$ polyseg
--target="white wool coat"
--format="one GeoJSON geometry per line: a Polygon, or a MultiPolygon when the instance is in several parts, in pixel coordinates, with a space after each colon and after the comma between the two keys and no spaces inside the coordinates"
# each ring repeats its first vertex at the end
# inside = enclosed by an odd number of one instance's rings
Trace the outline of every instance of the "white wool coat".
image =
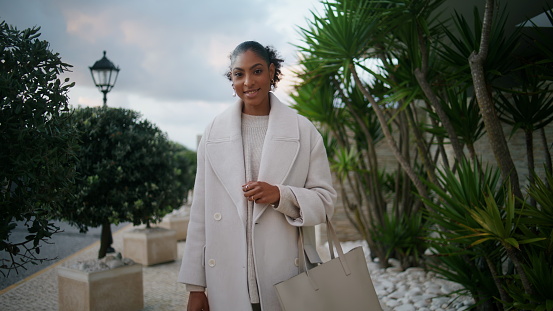
{"type": "MultiPolygon", "coordinates": [[[[247,284],[246,201],[241,186],[246,183],[241,128],[242,103],[239,101],[214,119],[206,129],[197,151],[197,172],[186,242],[178,282],[206,287],[211,311],[238,311],[251,310],[247,284]]],[[[277,211],[268,204],[254,204],[253,250],[262,310],[266,311],[281,310],[273,285],[298,274],[297,227],[303,226],[306,233],[306,244],[314,246],[314,226],[325,222],[326,216],[332,217],[337,193],[333,188],[328,161],[322,138],[311,122],[281,102],[270,92],[271,107],[267,131],[262,151],[258,180],[290,187],[299,204],[302,218],[293,219],[277,211]]]]}

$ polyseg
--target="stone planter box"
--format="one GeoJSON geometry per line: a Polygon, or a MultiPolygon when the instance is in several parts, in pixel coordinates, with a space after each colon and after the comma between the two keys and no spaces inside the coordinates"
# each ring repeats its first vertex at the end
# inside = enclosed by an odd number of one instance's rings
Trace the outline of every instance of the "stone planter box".
{"type": "Polygon", "coordinates": [[[133,311],[143,309],[144,304],[143,295],[143,282],[142,265],[135,264],[97,272],[89,272],[68,268],[62,266],[58,267],[58,302],[60,311],[69,311],[80,310],[84,311],[105,310],[114,310],[133,311]]]}
{"type": "Polygon", "coordinates": [[[171,215],[165,217],[157,226],[168,229],[175,230],[176,232],[176,237],[179,242],[186,239],[189,220],[188,216],[175,215],[171,215]]]}
{"type": "Polygon", "coordinates": [[[136,228],[123,234],[123,256],[143,265],[149,266],[151,265],[173,261],[177,259],[177,244],[176,231],[168,229],[156,227],[151,228],[136,228]]]}

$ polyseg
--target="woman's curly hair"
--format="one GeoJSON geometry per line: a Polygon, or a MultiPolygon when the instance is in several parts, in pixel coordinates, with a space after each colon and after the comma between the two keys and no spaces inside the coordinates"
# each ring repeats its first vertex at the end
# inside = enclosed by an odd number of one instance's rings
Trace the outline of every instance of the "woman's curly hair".
{"type": "Polygon", "coordinates": [[[281,80],[282,74],[281,70],[283,59],[279,56],[277,51],[273,47],[269,46],[264,47],[259,43],[255,41],[247,41],[238,45],[229,56],[230,60],[230,64],[229,69],[225,75],[232,82],[232,72],[231,74],[232,66],[237,56],[249,50],[253,51],[257,55],[262,58],[266,61],[268,65],[273,64],[275,69],[275,73],[271,82],[276,89],[276,84],[281,80]]]}

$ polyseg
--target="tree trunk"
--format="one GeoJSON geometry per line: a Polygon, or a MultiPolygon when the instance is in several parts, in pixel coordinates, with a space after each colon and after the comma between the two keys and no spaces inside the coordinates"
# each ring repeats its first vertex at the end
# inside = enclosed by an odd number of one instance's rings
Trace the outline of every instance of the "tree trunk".
{"type": "Polygon", "coordinates": [[[421,53],[421,68],[416,68],[414,72],[417,81],[422,90],[439,117],[442,124],[447,133],[454,151],[457,161],[462,161],[464,157],[463,147],[458,138],[458,137],[450,120],[440,103],[438,97],[431,87],[427,79],[428,67],[428,48],[424,38],[424,33],[419,27],[418,32],[418,41],[421,53]]]}
{"type": "Polygon", "coordinates": [[[498,275],[497,270],[494,264],[491,259],[487,256],[484,256],[485,260],[490,271],[495,284],[498,290],[500,295],[500,299],[505,303],[510,301],[510,297],[507,293],[498,275]]]}
{"type": "Polygon", "coordinates": [[[494,0],[487,0],[484,15],[480,48],[478,52],[473,52],[469,57],[469,65],[470,65],[474,88],[477,100],[494,155],[501,171],[503,179],[510,181],[511,186],[514,194],[519,198],[523,198],[520,188],[517,171],[512,159],[503,131],[502,127],[496,113],[494,105],[485,80],[484,65],[487,57],[489,46],[489,39],[492,23],[494,7],[494,0]]]}
{"type": "Polygon", "coordinates": [[[436,112],[439,117],[442,124],[447,133],[452,146],[454,151],[457,162],[461,161],[464,157],[463,148],[460,142],[452,124],[449,118],[443,109],[437,97],[431,88],[427,80],[424,72],[418,69],[415,69],[415,76],[419,84],[425,95],[428,99],[431,105],[436,112]]]}
{"type": "MultiPolygon", "coordinates": [[[[422,198],[428,199],[427,191],[426,188],[413,169],[410,164],[402,155],[397,146],[397,144],[390,131],[383,112],[378,103],[362,83],[358,75],[354,64],[350,63],[350,69],[356,84],[365,97],[370,103],[376,114],[383,132],[394,155],[417,189],[422,198]]],[[[413,214],[417,212],[417,210],[413,210],[413,214]]]]}
{"type": "Polygon", "coordinates": [[[436,175],[436,163],[433,162],[429,153],[428,146],[427,142],[425,141],[421,132],[418,126],[414,117],[414,113],[413,109],[409,109],[407,116],[409,124],[415,136],[415,140],[419,154],[421,158],[422,163],[426,170],[429,179],[432,184],[439,186],[439,184],[436,175]]]}
{"type": "MultiPolygon", "coordinates": [[[[429,142],[429,147],[433,145],[437,145],[435,156],[433,157],[434,159],[433,163],[437,164],[439,160],[440,156],[443,162],[443,166],[448,167],[450,167],[449,160],[447,153],[444,147],[445,145],[443,137],[440,135],[434,135],[435,139],[436,139],[436,143],[434,144],[431,142],[433,139],[429,142]]],[[[435,128],[439,128],[440,126],[436,119],[434,118],[430,118],[431,125],[435,128]]],[[[425,101],[427,109],[432,109],[432,106],[426,101],[425,101]]],[[[430,154],[430,150],[429,148],[429,152],[430,154]]]]}
{"type": "Polygon", "coordinates": [[[102,226],[101,234],[101,238],[100,249],[98,255],[98,259],[104,258],[106,256],[108,247],[113,243],[113,241],[111,229],[111,224],[107,220],[102,226]]]}
{"type": "Polygon", "coordinates": [[[470,156],[473,161],[477,161],[477,154],[474,147],[474,144],[470,143],[471,144],[467,144],[467,148],[469,151],[470,156]]]}
{"type": "MultiPolygon", "coordinates": [[[[534,185],[535,181],[534,175],[535,169],[534,156],[533,149],[533,133],[531,129],[524,129],[526,143],[527,153],[527,157],[529,180],[530,185],[534,185]]],[[[530,204],[535,207],[536,205],[536,201],[534,198],[530,197],[530,204]]]]}
{"type": "MultiPolygon", "coordinates": [[[[431,182],[436,185],[439,185],[435,174],[435,170],[436,166],[434,162],[431,161],[430,156],[429,148],[425,148],[426,143],[418,126],[413,115],[417,113],[415,111],[416,107],[414,102],[409,105],[407,109],[406,114],[408,125],[413,130],[416,144],[424,166],[431,182]]],[[[379,59],[385,64],[391,65],[391,63],[383,51],[387,50],[382,46],[377,46],[380,51],[378,54],[379,59]]],[[[446,166],[449,166],[447,157],[444,151],[444,162],[446,166]]],[[[397,83],[395,76],[390,73],[390,77],[394,83],[397,83]]],[[[403,106],[405,102],[400,101],[401,106],[403,106]]],[[[440,146],[444,146],[441,143],[440,146]]],[[[428,54],[424,52],[424,54],[428,54]]],[[[407,176],[409,175],[405,173],[407,176]]]]}
{"type": "Polygon", "coordinates": [[[533,175],[535,168],[534,160],[533,145],[533,134],[532,130],[528,129],[525,129],[524,133],[525,133],[526,146],[527,150],[527,161],[528,165],[529,181],[532,186],[534,183],[534,173],[533,175]]]}
{"type": "MultiPolygon", "coordinates": [[[[399,130],[400,136],[400,150],[403,156],[407,161],[408,163],[412,163],[411,159],[410,140],[411,137],[408,124],[409,124],[406,118],[406,111],[404,110],[399,112],[397,125],[399,130]]],[[[411,188],[411,183],[409,179],[404,170],[398,170],[397,175],[400,176],[401,185],[401,189],[399,193],[395,193],[401,198],[401,214],[411,215],[412,210],[413,206],[411,198],[412,193],[411,188]]],[[[398,213],[398,217],[400,216],[398,213]]]]}
{"type": "Polygon", "coordinates": [[[533,296],[534,294],[532,284],[528,279],[527,275],[522,265],[523,265],[519,257],[516,249],[512,246],[506,243],[503,243],[504,248],[505,247],[507,254],[512,261],[519,276],[522,284],[525,291],[527,295],[533,296]]]}
{"type": "Polygon", "coordinates": [[[550,173],[551,174],[553,174],[553,167],[551,157],[551,153],[550,153],[546,135],[545,133],[545,129],[543,126],[540,130],[540,134],[544,150],[544,155],[546,166],[546,171],[550,173]]]}
{"type": "Polygon", "coordinates": [[[369,166],[369,170],[365,170],[364,174],[369,187],[372,194],[369,199],[372,201],[374,210],[368,212],[372,214],[377,218],[378,223],[382,225],[384,222],[384,215],[386,212],[386,203],[382,194],[382,186],[378,179],[378,158],[376,154],[376,150],[374,141],[367,126],[349,99],[344,93],[338,82],[333,78],[332,80],[335,88],[340,94],[344,100],[344,104],[350,112],[354,120],[360,127],[365,137],[367,146],[367,156],[366,158],[369,166]]]}

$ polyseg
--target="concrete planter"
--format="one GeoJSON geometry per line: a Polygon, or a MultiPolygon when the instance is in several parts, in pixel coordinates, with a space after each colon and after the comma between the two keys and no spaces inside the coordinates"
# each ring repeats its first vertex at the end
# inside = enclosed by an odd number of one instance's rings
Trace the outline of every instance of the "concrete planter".
{"type": "Polygon", "coordinates": [[[133,311],[143,309],[144,304],[143,293],[143,284],[142,265],[135,264],[97,272],[88,272],[65,267],[62,266],[58,267],[58,293],[59,311],[66,311],[81,310],[83,311],[106,310],[112,310],[133,311]]]}
{"type": "Polygon", "coordinates": [[[123,234],[123,255],[125,258],[129,258],[136,262],[148,266],[173,261],[177,259],[177,244],[176,231],[163,228],[155,227],[153,228],[136,228],[123,234]]]}
{"type": "Polygon", "coordinates": [[[170,215],[163,218],[162,222],[159,223],[158,226],[164,228],[174,230],[176,231],[176,237],[179,242],[186,239],[189,220],[189,216],[177,215],[170,215]]]}

